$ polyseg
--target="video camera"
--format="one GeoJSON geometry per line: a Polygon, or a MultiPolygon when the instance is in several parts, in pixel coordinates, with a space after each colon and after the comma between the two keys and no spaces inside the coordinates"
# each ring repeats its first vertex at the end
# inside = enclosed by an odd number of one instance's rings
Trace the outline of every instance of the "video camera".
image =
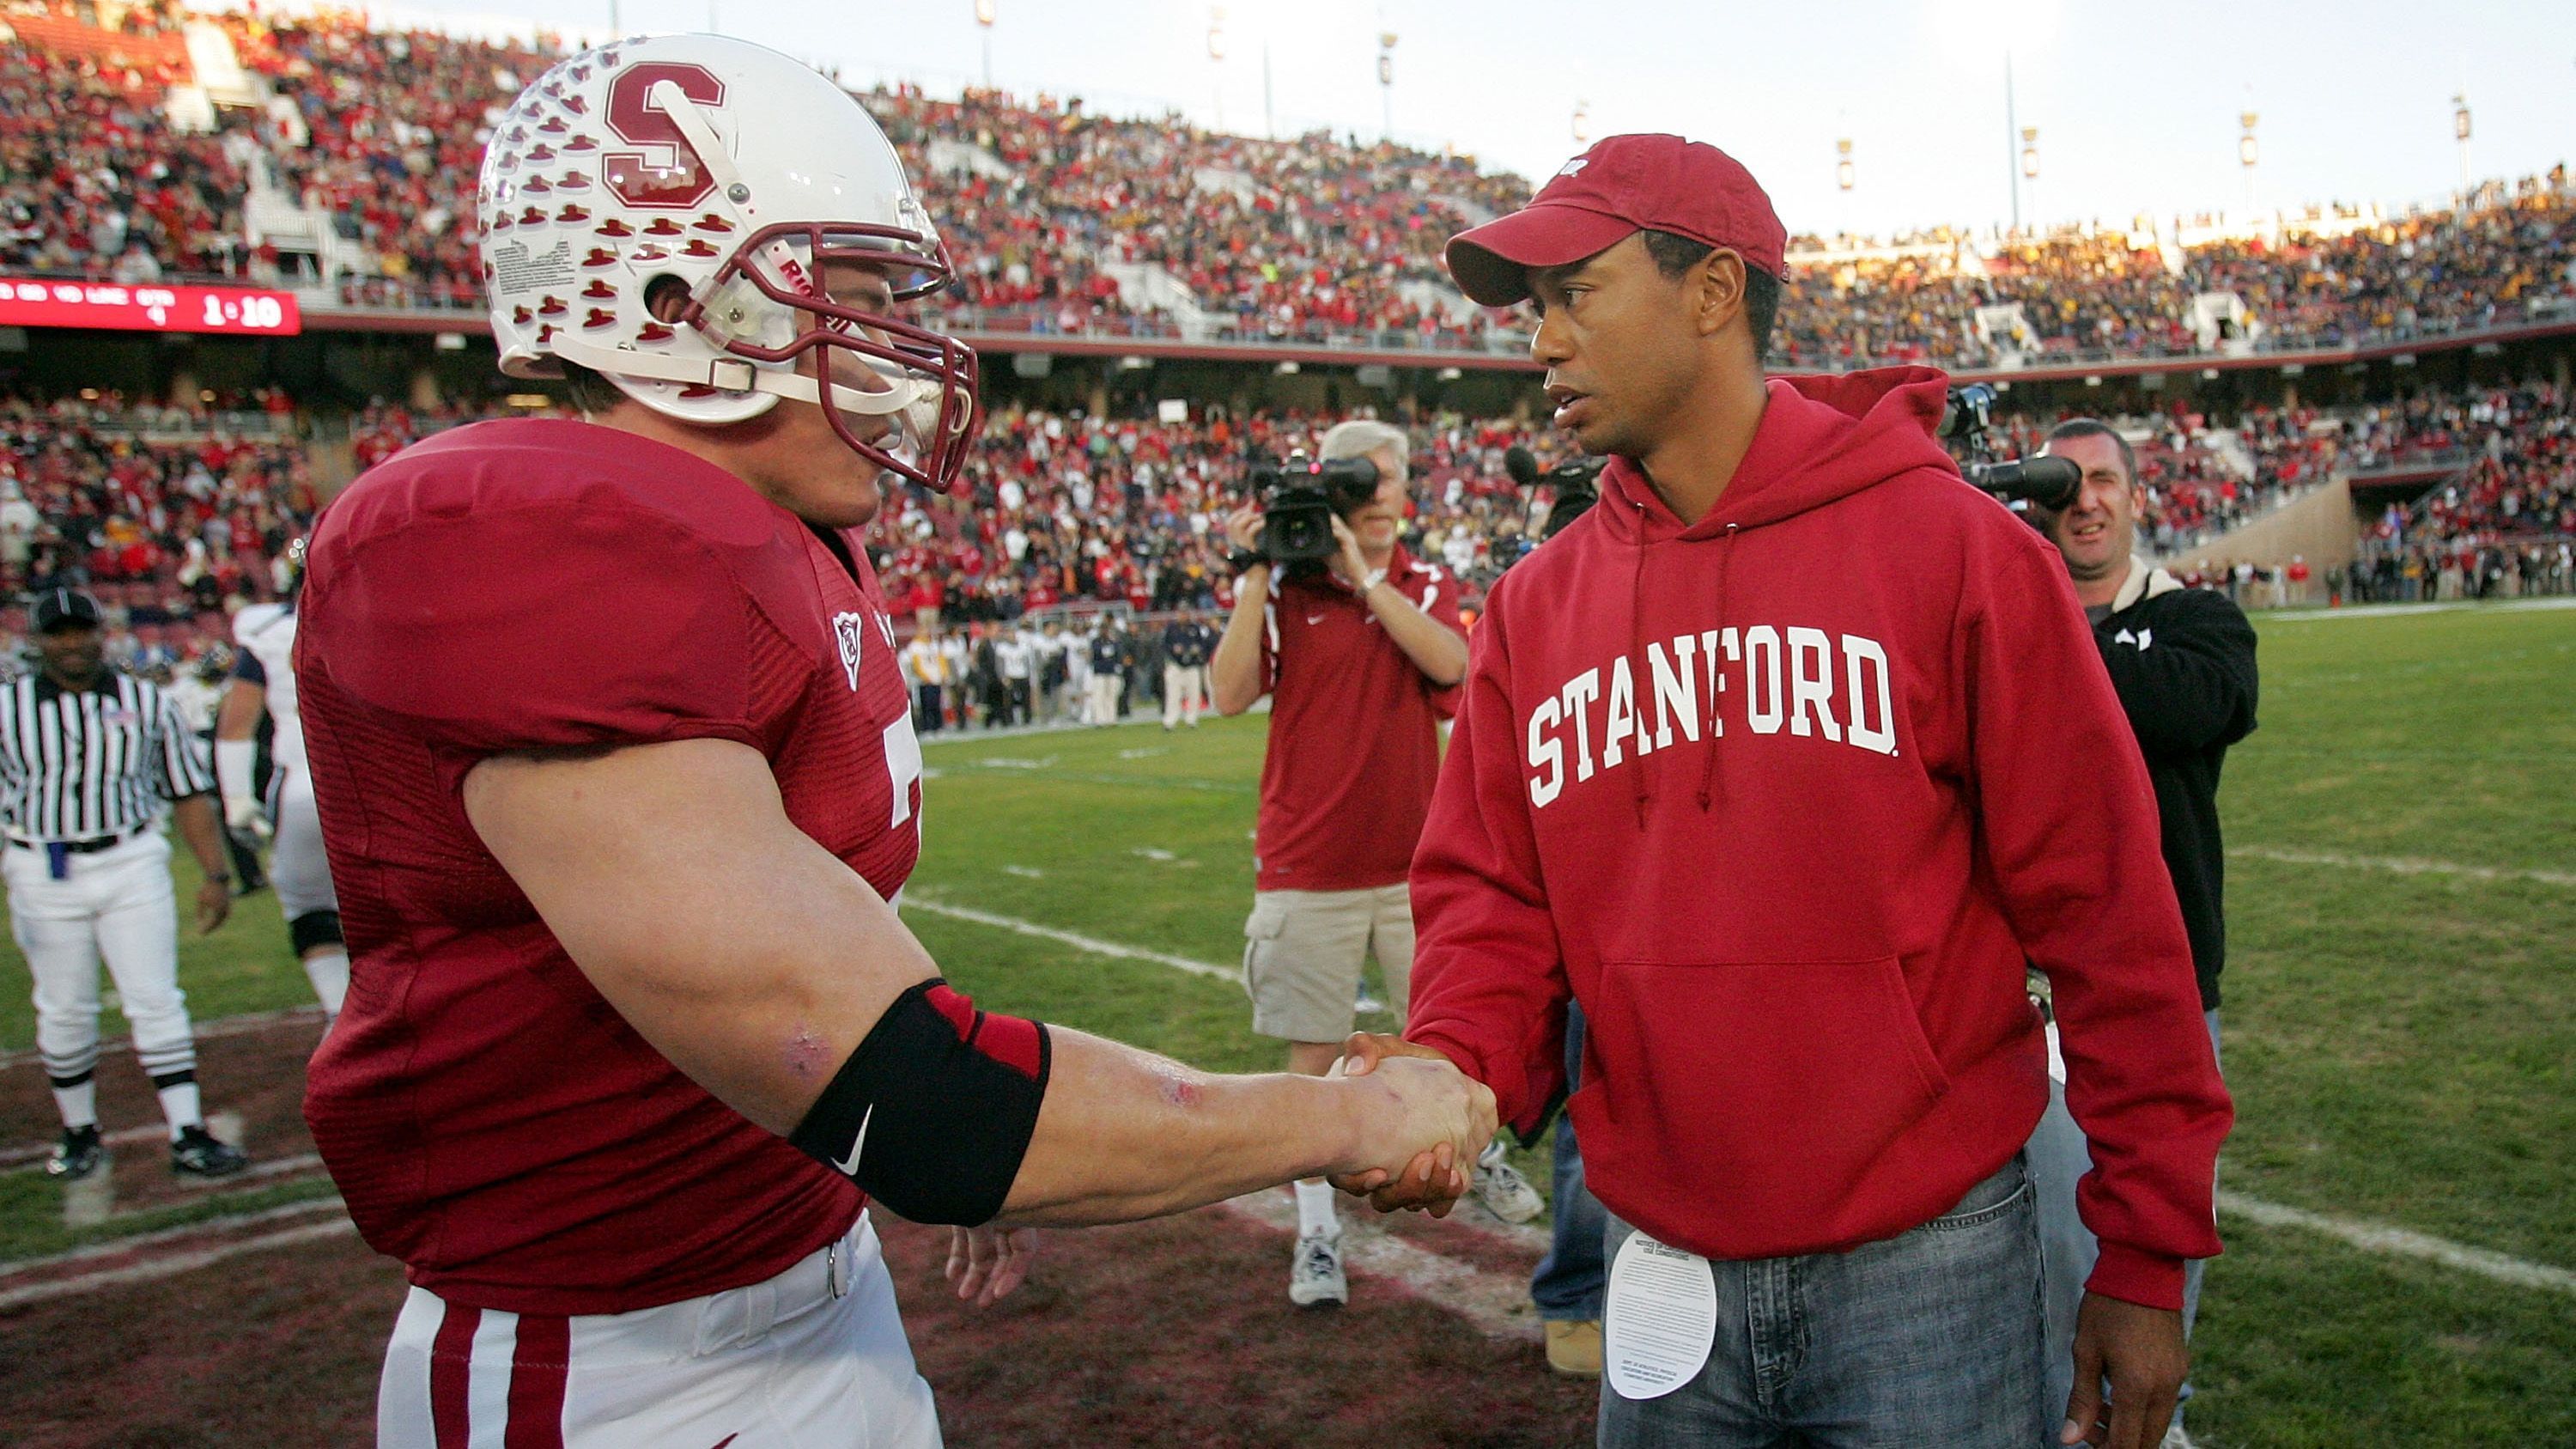
{"type": "Polygon", "coordinates": [[[2069,459],[2043,456],[2025,459],[1997,459],[1990,430],[1996,390],[1985,383],[1950,388],[1939,436],[1965,454],[1959,462],[1963,477],[1972,485],[2002,501],[2032,522],[2032,507],[2054,513],[2071,505],[2083,479],[2081,467],[2069,459]]]}
{"type": "Polygon", "coordinates": [[[1515,444],[1504,452],[1504,469],[1517,485],[1530,489],[1544,484],[1553,487],[1554,499],[1540,535],[1542,541],[1558,534],[1598,501],[1597,479],[1607,460],[1603,458],[1577,458],[1542,471],[1530,449],[1515,444]]]}
{"type": "Polygon", "coordinates": [[[1249,472],[1250,487],[1261,505],[1264,519],[1255,550],[1277,567],[1311,569],[1334,557],[1340,550],[1331,527],[1333,517],[1346,515],[1367,504],[1379,485],[1380,471],[1373,461],[1365,456],[1316,461],[1300,450],[1283,459],[1253,458],[1249,472]]]}

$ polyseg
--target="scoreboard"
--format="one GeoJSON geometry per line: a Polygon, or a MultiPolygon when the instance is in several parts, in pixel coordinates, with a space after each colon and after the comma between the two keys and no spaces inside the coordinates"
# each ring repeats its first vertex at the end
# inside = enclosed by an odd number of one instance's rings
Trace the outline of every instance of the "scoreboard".
{"type": "Polygon", "coordinates": [[[293,336],[301,332],[301,316],[295,295],[285,291],[217,286],[109,283],[0,276],[0,325],[276,336],[293,336]]]}

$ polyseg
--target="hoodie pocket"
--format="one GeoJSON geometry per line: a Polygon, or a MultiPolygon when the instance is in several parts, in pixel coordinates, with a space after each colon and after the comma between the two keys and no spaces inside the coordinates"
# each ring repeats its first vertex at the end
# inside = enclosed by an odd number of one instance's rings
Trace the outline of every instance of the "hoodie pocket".
{"type": "Polygon", "coordinates": [[[1586,1003],[1590,1084],[1572,1103],[1588,1164],[1625,1199],[1700,1216],[1725,1225],[1720,1236],[1749,1243],[1813,1234],[1830,1241],[1831,1226],[1866,1208],[1854,1196],[1890,1145],[1922,1118],[1949,1085],[1919,1022],[1896,957],[1854,961],[1790,963],[1605,962],[1598,991],[1586,1003]]]}

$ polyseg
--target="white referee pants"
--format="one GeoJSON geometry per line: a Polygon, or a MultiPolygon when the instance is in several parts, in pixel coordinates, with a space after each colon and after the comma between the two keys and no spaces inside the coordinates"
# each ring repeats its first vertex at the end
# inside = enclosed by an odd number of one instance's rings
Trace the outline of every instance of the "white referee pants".
{"type": "Polygon", "coordinates": [[[0,874],[5,874],[13,933],[33,976],[38,1051],[50,1077],[74,1077],[94,1069],[98,1058],[101,956],[115,982],[142,1067],[152,1077],[195,1068],[192,1028],[176,978],[177,924],[168,839],[153,828],[132,839],[98,853],[69,855],[66,880],[52,879],[45,851],[11,844],[0,854],[0,874]]]}
{"type": "Polygon", "coordinates": [[[1184,720],[1193,727],[1208,706],[1208,674],[1206,666],[1185,666],[1166,663],[1164,670],[1163,723],[1167,729],[1184,720]]]}
{"type": "Polygon", "coordinates": [[[941,1436],[931,1392],[915,1368],[874,1230],[864,1214],[847,1237],[763,1283],[621,1315],[540,1316],[458,1307],[417,1286],[410,1290],[387,1353],[379,1400],[379,1449],[633,1449],[639,1445],[685,1449],[940,1449],[941,1436]]]}

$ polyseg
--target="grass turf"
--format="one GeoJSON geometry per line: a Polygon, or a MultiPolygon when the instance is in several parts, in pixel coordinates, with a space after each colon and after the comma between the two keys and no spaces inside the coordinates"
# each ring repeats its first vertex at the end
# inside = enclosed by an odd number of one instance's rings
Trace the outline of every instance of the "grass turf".
{"type": "MultiPolygon", "coordinates": [[[[2241,856],[2231,861],[2225,1053],[2240,1118],[2221,1170],[2226,1186],[2276,1202],[2373,1219],[2563,1266],[2576,1265],[2575,1175],[2565,1146],[2576,1138],[2576,887],[2540,879],[2429,874],[2241,856]]],[[[2356,858],[2413,858],[2510,871],[2576,874],[2576,612],[2485,609],[2414,615],[2262,619],[2262,729],[2232,755],[2221,802],[2230,846],[2356,858]]],[[[2194,1435],[2215,1445],[2461,1445],[2576,1442],[2576,1330],[2566,1297],[2228,1220],[2229,1257],[2213,1267],[2199,1340],[2194,1435]]],[[[929,744],[924,858],[912,889],[926,897],[1223,966],[1239,959],[1251,890],[1250,833],[1265,726],[1255,717],[1170,735],[1148,726],[929,744]]],[[[1280,1048],[1251,1034],[1239,986],[913,910],[906,918],[954,979],[1000,1006],[1138,1042],[1217,1070],[1272,1069],[1280,1048]]],[[[183,940],[183,981],[200,1016],[302,1004],[309,996],[268,897],[252,897],[213,938],[183,940]]],[[[1,949],[0,1048],[30,1041],[22,965],[1,949]]],[[[10,1193],[0,1216],[33,1210],[10,1193]]],[[[1520,1157],[1544,1181],[1543,1154],[1520,1157]]]]}

